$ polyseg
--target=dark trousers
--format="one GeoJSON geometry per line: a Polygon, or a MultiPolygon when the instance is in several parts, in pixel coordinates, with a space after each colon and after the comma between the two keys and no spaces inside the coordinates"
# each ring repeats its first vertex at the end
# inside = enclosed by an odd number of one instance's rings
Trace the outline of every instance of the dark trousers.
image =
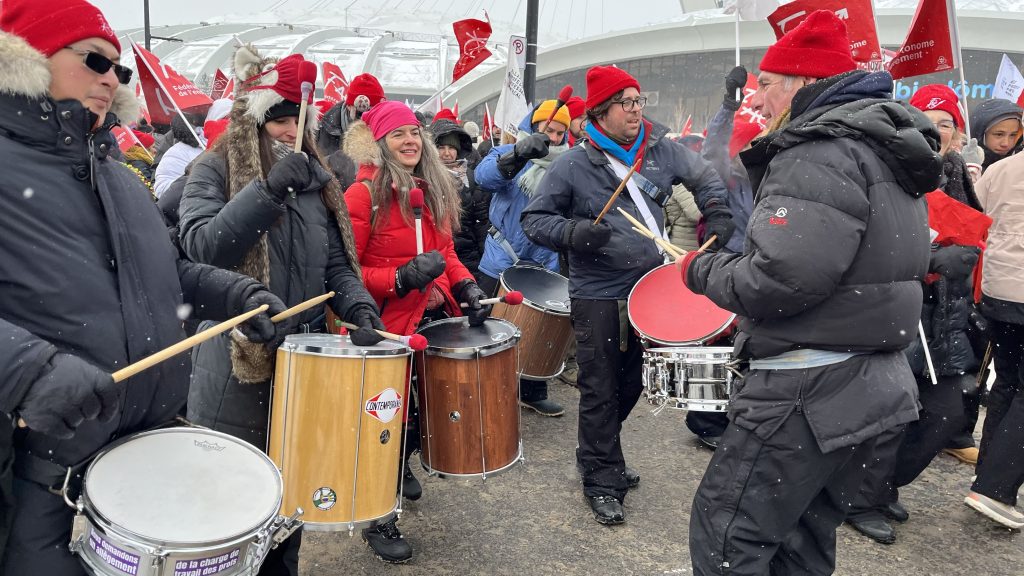
{"type": "MultiPolygon", "coordinates": [[[[945,447],[951,449],[961,449],[975,447],[976,443],[973,435],[979,419],[982,392],[980,387],[971,393],[963,393],[961,403],[963,407],[963,425],[961,429],[954,434],[945,447]]],[[[977,375],[971,375],[971,379],[976,382],[977,375]]]]}
{"type": "Polygon", "coordinates": [[[988,396],[987,411],[979,453],[979,463],[976,470],[978,476],[972,487],[973,491],[1009,505],[1016,505],[1018,492],[1024,482],[1024,396],[1020,393],[1024,383],[1024,325],[992,321],[994,338],[993,357],[995,363],[996,379],[988,396]]]}
{"type": "Polygon", "coordinates": [[[577,465],[582,478],[585,496],[605,495],[623,500],[628,489],[624,474],[625,462],[621,447],[620,436],[621,426],[639,399],[642,389],[642,347],[634,332],[621,322],[618,300],[590,300],[573,298],[571,302],[571,318],[577,343],[577,361],[579,365],[578,386],[580,392],[578,430],[577,465]],[[620,349],[620,335],[627,346],[624,352],[620,349]],[[626,331],[620,334],[620,328],[626,331]]]}
{"type": "Polygon", "coordinates": [[[65,504],[61,496],[50,493],[45,486],[15,476],[13,480],[13,492],[17,504],[14,510],[14,521],[0,572],[4,576],[44,575],[51,576],[84,576],[86,572],[82,564],[69,550],[69,545],[74,511],[65,504]]]}
{"type": "Polygon", "coordinates": [[[691,410],[687,412],[685,419],[686,427],[693,433],[701,438],[716,437],[721,437],[729,423],[726,413],[722,412],[704,412],[691,410]]]}
{"type": "Polygon", "coordinates": [[[794,412],[766,441],[747,430],[731,423],[726,430],[695,495],[691,511],[689,546],[694,575],[762,576],[767,575],[832,574],[835,564],[836,528],[843,522],[849,505],[862,481],[865,465],[872,457],[875,439],[824,454],[820,450],[804,415],[794,412]]]}
{"type": "Polygon", "coordinates": [[[898,461],[898,454],[905,436],[905,427],[901,425],[885,431],[876,438],[872,457],[866,462],[864,476],[857,494],[853,501],[847,516],[848,519],[863,521],[885,519],[881,508],[891,500],[896,500],[892,496],[896,490],[893,484],[894,471],[898,461]]]}

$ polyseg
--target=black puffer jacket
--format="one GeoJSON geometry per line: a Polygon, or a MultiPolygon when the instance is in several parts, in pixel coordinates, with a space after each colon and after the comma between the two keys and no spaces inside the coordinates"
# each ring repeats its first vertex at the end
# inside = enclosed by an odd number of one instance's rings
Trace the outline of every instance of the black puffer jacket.
{"type": "Polygon", "coordinates": [[[920,283],[928,270],[929,244],[926,206],[921,196],[939,186],[941,171],[937,132],[925,116],[890,99],[892,80],[887,73],[852,72],[809,85],[798,93],[793,102],[793,120],[781,130],[766,137],[741,156],[757,193],[744,254],[717,254],[698,257],[688,269],[687,285],[742,317],[735,347],[740,357],[765,358],[798,348],[860,352],[899,351],[915,338],[922,296],[920,283]]]}
{"type": "Polygon", "coordinates": [[[458,159],[466,162],[466,182],[462,184],[460,176],[460,196],[462,207],[461,229],[454,236],[455,250],[460,261],[479,279],[479,265],[483,255],[485,239],[490,225],[488,216],[491,196],[479,188],[474,177],[474,165],[471,161],[475,154],[470,136],[456,123],[442,119],[431,125],[431,133],[436,144],[445,136],[454,135],[459,139],[460,145],[458,159]]]}

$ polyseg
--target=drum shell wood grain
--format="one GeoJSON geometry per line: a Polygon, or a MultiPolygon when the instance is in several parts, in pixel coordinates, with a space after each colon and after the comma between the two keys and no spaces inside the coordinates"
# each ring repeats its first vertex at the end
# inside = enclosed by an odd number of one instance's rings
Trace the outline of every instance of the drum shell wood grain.
{"type": "MultiPolygon", "coordinates": [[[[520,329],[522,336],[520,343],[520,366],[522,377],[535,380],[546,380],[558,376],[564,368],[564,361],[574,338],[570,317],[540,310],[525,303],[513,306],[499,302],[493,306],[491,316],[512,322],[520,329]]],[[[499,287],[498,296],[505,296],[509,291],[503,283],[499,287]]]]}

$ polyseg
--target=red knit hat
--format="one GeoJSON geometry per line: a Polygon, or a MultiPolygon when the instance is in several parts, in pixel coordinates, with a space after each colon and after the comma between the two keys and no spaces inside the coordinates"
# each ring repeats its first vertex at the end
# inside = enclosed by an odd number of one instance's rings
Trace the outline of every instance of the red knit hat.
{"type": "MultiPolygon", "coordinates": [[[[273,84],[261,84],[248,86],[249,91],[272,90],[285,100],[294,103],[301,103],[302,99],[301,85],[303,81],[315,83],[316,79],[316,65],[308,65],[301,54],[292,54],[277,62],[272,69],[263,74],[257,76],[246,81],[247,84],[275,72],[277,76],[273,84]],[[303,70],[312,77],[303,78],[303,70]]],[[[311,103],[313,98],[312,90],[307,97],[307,103],[311,103]]]]}
{"type": "Polygon", "coordinates": [[[578,96],[572,96],[565,104],[568,110],[571,119],[575,119],[584,115],[586,106],[584,100],[578,96]]]}
{"type": "Polygon", "coordinates": [[[958,97],[954,91],[946,85],[938,84],[932,84],[921,87],[912,97],[908,103],[922,111],[933,110],[940,110],[946,112],[952,116],[957,128],[963,129],[964,123],[958,97]]]}
{"type": "Polygon", "coordinates": [[[640,86],[637,80],[623,70],[613,66],[594,66],[587,71],[586,78],[587,90],[586,109],[592,109],[607,100],[620,91],[630,87],[640,90],[640,86]]]}
{"type": "Polygon", "coordinates": [[[447,120],[458,124],[459,122],[456,116],[452,110],[448,108],[442,108],[434,117],[433,121],[435,122],[441,120],[447,120]]]}
{"type": "Polygon", "coordinates": [[[20,37],[47,57],[75,42],[88,38],[99,38],[109,41],[120,53],[121,47],[115,33],[99,9],[83,0],[62,0],[58,3],[35,0],[3,0],[0,10],[0,29],[20,37]]]}
{"type": "Polygon", "coordinates": [[[845,23],[829,10],[819,10],[812,13],[795,28],[787,33],[768,49],[760,64],[760,70],[789,76],[804,76],[814,78],[825,78],[853,70],[858,68],[851,55],[850,43],[845,23]]]}
{"type": "Polygon", "coordinates": [[[379,140],[393,130],[402,126],[411,125],[421,125],[414,113],[406,104],[396,101],[385,101],[374,106],[362,115],[362,119],[370,129],[375,140],[379,140]]]}
{"type": "Polygon", "coordinates": [[[383,88],[377,78],[370,74],[364,73],[354,77],[347,88],[345,105],[350,106],[355,106],[358,97],[363,96],[367,99],[367,103],[363,103],[366,110],[385,100],[385,96],[383,88]]]}
{"type": "Polygon", "coordinates": [[[135,129],[131,129],[135,137],[142,146],[147,149],[151,148],[155,144],[155,139],[152,135],[135,129]]]}

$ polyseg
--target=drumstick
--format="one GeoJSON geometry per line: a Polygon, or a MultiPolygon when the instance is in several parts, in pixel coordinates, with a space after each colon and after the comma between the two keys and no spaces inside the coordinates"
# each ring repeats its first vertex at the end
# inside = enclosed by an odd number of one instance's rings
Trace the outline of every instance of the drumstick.
{"type": "Polygon", "coordinates": [[[610,209],[614,202],[625,186],[635,171],[637,170],[642,158],[638,158],[636,162],[631,166],[624,179],[620,183],[594,222],[596,226],[610,209]]]}
{"type": "MultiPolygon", "coordinates": [[[[378,334],[384,338],[402,343],[415,351],[420,351],[425,350],[428,345],[427,339],[420,334],[414,334],[410,336],[404,336],[380,330],[375,330],[378,334]]],[[[361,327],[341,320],[339,324],[349,330],[357,330],[361,327]]]]}
{"type": "Polygon", "coordinates": [[[674,257],[678,257],[685,253],[650,230],[642,223],[634,218],[626,211],[620,207],[617,210],[632,223],[636,230],[642,234],[653,240],[664,250],[674,257]]]}
{"type": "Polygon", "coordinates": [[[307,108],[307,102],[313,89],[317,76],[317,66],[314,62],[308,61],[301,61],[299,69],[299,75],[301,95],[301,99],[297,130],[294,146],[294,152],[301,152],[306,120],[307,108]]]}
{"type": "Polygon", "coordinates": [[[556,102],[545,123],[545,126],[549,125],[557,113],[560,108],[564,106],[567,101],[572,97],[573,89],[571,85],[565,85],[559,93],[556,102]]]}
{"type": "MultiPolygon", "coordinates": [[[[155,353],[113,373],[112,377],[115,382],[120,382],[176,355],[186,351],[195,346],[213,337],[229,330],[257,315],[266,311],[269,307],[264,304],[250,311],[220,323],[155,353]]],[[[24,420],[19,418],[18,425],[22,428],[28,427],[24,420]]]]}
{"type": "MultiPolygon", "coordinates": [[[[480,300],[479,304],[483,306],[486,305],[490,305],[498,303],[504,303],[508,305],[520,305],[523,301],[523,296],[521,292],[517,291],[511,291],[503,296],[499,297],[484,299],[480,300]]],[[[462,303],[459,305],[463,308],[468,308],[470,304],[462,303]]]]}
{"type": "Polygon", "coordinates": [[[713,244],[716,239],[717,241],[717,235],[712,234],[706,241],[698,250],[699,254],[705,252],[707,248],[709,248],[711,244],[713,244]]]}
{"type": "Polygon", "coordinates": [[[335,296],[334,290],[328,293],[309,299],[283,311],[271,317],[270,320],[275,323],[295,315],[319,304],[335,296]]]}

